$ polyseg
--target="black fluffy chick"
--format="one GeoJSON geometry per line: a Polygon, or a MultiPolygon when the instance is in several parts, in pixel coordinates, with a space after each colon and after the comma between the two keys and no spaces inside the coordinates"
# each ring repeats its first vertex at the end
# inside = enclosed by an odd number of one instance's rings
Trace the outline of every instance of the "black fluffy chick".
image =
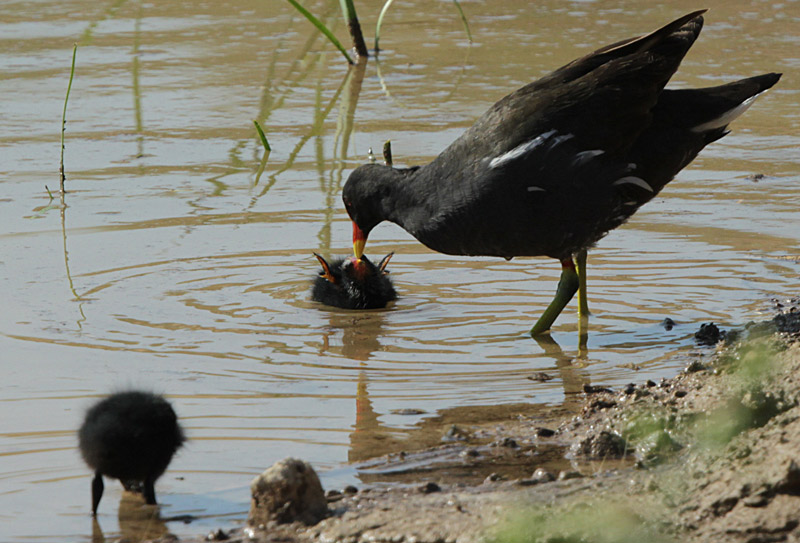
{"type": "Polygon", "coordinates": [[[78,433],[80,450],[85,461],[96,473],[92,483],[92,512],[95,516],[104,489],[103,476],[119,479],[127,490],[141,487],[147,504],[156,504],[154,483],[164,473],[174,454],[185,440],[183,431],[169,402],[159,395],[138,391],[128,391],[113,394],[97,403],[87,411],[84,422],[78,433]]]}
{"type": "Polygon", "coordinates": [[[397,295],[391,281],[388,277],[386,267],[394,253],[387,254],[376,267],[365,255],[360,260],[353,257],[335,260],[330,265],[322,256],[313,253],[323,268],[314,281],[312,291],[312,300],[331,306],[346,309],[376,309],[385,307],[387,303],[396,299],[397,295]]]}

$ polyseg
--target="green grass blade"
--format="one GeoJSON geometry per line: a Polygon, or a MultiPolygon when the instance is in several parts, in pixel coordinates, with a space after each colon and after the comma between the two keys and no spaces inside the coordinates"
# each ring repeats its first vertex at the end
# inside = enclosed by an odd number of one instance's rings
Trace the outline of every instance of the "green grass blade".
{"type": "Polygon", "coordinates": [[[386,13],[394,0],[386,0],[380,12],[376,25],[374,46],[375,52],[379,51],[379,47],[380,31],[382,25],[383,19],[386,13]]]}
{"type": "Polygon", "coordinates": [[[60,170],[60,186],[62,195],[65,191],[64,153],[65,147],[64,140],[64,136],[66,128],[66,116],[68,99],[70,93],[74,75],[77,47],[77,43],[75,43],[73,47],[73,51],[70,75],[68,86],[66,94],[62,116],[61,147],[60,170]]]}
{"type": "Polygon", "coordinates": [[[464,13],[458,0],[453,0],[454,3],[459,13],[467,35],[469,42],[472,43],[473,41],[467,19],[464,13]]]}
{"type": "Polygon", "coordinates": [[[272,151],[264,132],[256,119],[253,122],[263,145],[266,151],[268,152],[272,151]]]}
{"type": "Polygon", "coordinates": [[[324,24],[295,0],[287,0],[291,5],[307,19],[321,32],[326,36],[329,40],[344,56],[349,64],[354,64],[354,62],[340,42],[324,24]]]}

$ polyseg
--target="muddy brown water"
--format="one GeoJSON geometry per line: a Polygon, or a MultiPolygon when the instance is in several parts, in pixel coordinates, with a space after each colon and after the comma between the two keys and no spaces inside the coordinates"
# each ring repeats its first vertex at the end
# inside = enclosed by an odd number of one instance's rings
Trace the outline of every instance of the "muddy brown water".
{"type": "MultiPolygon", "coordinates": [[[[552,1],[463,3],[474,41],[471,45],[451,2],[397,1],[384,24],[380,62],[368,62],[357,98],[343,59],[284,2],[275,0],[214,2],[64,1],[4,2],[0,27],[0,188],[0,353],[3,377],[0,405],[0,539],[7,541],[84,541],[101,534],[89,519],[90,477],[76,450],[75,431],[87,406],[107,392],[137,385],[169,395],[191,440],[156,486],[163,516],[194,515],[198,521],[166,525],[173,533],[189,535],[244,519],[250,479],[279,458],[295,455],[315,464],[327,488],[364,482],[342,463],[381,454],[438,412],[466,409],[467,422],[478,407],[522,403],[562,406],[585,383],[615,385],[673,374],[693,347],[692,334],[703,321],[732,326],[758,317],[770,298],[796,291],[800,240],[800,2],[712,1],[704,32],[673,81],[678,86],[708,85],[768,71],[786,72],[782,81],[735,124],[733,133],[711,146],[657,198],[590,252],[591,329],[585,346],[578,341],[574,301],[557,323],[550,342],[535,343],[525,333],[552,296],[560,269],[549,259],[461,259],[430,252],[397,227],[382,224],[370,238],[369,255],[397,252],[389,267],[401,298],[387,310],[356,313],[324,309],[308,301],[309,280],[318,270],[311,252],[345,255],[350,251],[350,227],[338,195],[349,171],[390,138],[398,165],[429,161],[496,99],[598,45],[647,31],[695,7],[693,2],[552,1]],[[44,186],[58,187],[59,129],[73,41],[80,44],[66,132],[67,207],[49,201],[44,186]],[[262,121],[273,148],[263,173],[258,173],[262,152],[251,119],[262,121]],[[526,378],[542,370],[555,378],[544,383],[526,378]],[[659,324],[666,316],[679,324],[668,332],[659,324]]],[[[107,538],[127,529],[117,484],[108,484],[98,523],[107,538]]],[[[338,2],[306,3],[344,35],[338,2]]],[[[379,4],[361,3],[365,32],[371,39],[379,4]]]]}

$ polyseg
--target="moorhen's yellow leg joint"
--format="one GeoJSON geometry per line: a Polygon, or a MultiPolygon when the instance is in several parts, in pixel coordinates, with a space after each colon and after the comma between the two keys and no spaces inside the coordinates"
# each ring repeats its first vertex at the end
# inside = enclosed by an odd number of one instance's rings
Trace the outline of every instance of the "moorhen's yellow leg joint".
{"type": "Polygon", "coordinates": [[[579,280],[572,257],[561,261],[562,267],[562,272],[554,299],[530,331],[531,337],[548,332],[551,326],[567,304],[573,297],[578,289],[579,284],[579,280]]]}
{"type": "Polygon", "coordinates": [[[591,314],[588,307],[587,286],[587,250],[583,249],[575,255],[574,260],[579,281],[578,295],[579,311],[579,317],[584,318],[591,314]]]}

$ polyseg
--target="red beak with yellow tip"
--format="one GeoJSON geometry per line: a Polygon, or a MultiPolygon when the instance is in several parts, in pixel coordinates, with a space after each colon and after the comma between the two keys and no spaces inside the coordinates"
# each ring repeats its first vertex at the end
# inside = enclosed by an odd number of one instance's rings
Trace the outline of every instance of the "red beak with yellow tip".
{"type": "Polygon", "coordinates": [[[355,222],[353,222],[353,244],[354,254],[357,259],[361,259],[364,253],[364,249],[366,244],[367,239],[367,235],[359,228],[355,222]]]}

